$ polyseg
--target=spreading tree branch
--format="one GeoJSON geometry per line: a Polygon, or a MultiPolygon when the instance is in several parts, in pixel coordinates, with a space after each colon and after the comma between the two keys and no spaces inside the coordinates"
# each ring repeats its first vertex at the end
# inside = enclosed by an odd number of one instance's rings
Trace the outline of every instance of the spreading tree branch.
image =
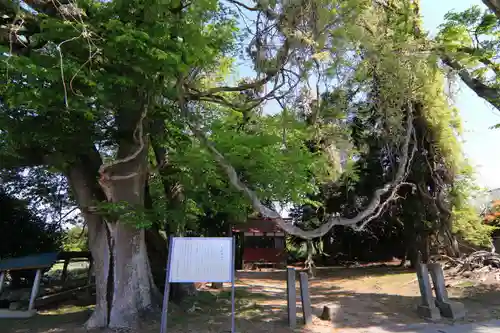
{"type": "Polygon", "coordinates": [[[485,84],[471,75],[468,70],[457,61],[453,59],[447,55],[441,55],[441,59],[444,64],[455,70],[463,82],[479,96],[489,102],[493,106],[500,111],[500,89],[490,87],[485,84]]]}
{"type": "Polygon", "coordinates": [[[131,162],[137,159],[144,150],[148,148],[144,139],[144,121],[147,115],[149,108],[149,95],[148,95],[145,102],[139,119],[133,133],[133,138],[138,146],[136,150],[128,156],[106,163],[104,163],[100,166],[99,171],[100,176],[99,183],[105,192],[109,200],[112,196],[111,195],[109,184],[110,181],[117,181],[131,179],[139,174],[140,170],[126,175],[112,175],[112,169],[119,165],[131,162]]]}
{"type": "Polygon", "coordinates": [[[500,18],[500,0],[482,0],[483,3],[496,15],[499,20],[500,18]]]}
{"type": "Polygon", "coordinates": [[[344,218],[334,214],[329,215],[321,226],[313,230],[303,230],[292,223],[288,223],[274,210],[269,208],[262,204],[256,193],[240,180],[235,169],[217,149],[214,145],[207,137],[203,131],[190,121],[186,95],[178,88],[178,101],[181,112],[186,118],[189,127],[195,136],[212,154],[214,158],[219,165],[225,172],[228,177],[231,184],[237,189],[245,194],[251,202],[254,209],[266,217],[274,219],[280,228],[287,233],[303,239],[311,239],[320,237],[324,235],[336,225],[349,226],[357,230],[362,230],[366,223],[356,228],[356,224],[368,218],[373,214],[381,213],[376,210],[380,208],[381,202],[381,198],[392,189],[394,194],[384,201],[382,208],[388,204],[387,201],[392,201],[397,199],[396,193],[398,188],[403,185],[408,171],[408,165],[411,161],[408,151],[411,139],[414,132],[413,123],[413,107],[409,101],[407,111],[407,130],[396,175],[393,181],[376,190],[371,201],[365,209],[352,218],[344,218]]]}

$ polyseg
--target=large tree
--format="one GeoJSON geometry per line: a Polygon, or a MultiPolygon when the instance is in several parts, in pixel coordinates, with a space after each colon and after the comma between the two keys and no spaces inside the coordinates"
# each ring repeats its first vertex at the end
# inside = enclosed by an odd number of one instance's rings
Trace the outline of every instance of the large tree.
{"type": "Polygon", "coordinates": [[[286,232],[308,240],[324,235],[336,224],[362,229],[379,215],[404,184],[412,158],[415,134],[416,103],[425,92],[426,80],[433,71],[432,59],[421,58],[413,52],[417,44],[399,32],[398,25],[408,24],[403,18],[392,23],[395,28],[385,25],[385,9],[366,0],[255,1],[248,5],[235,0],[163,1],[25,1],[22,6],[6,0],[0,3],[2,91],[1,143],[5,161],[17,167],[50,166],[65,174],[77,203],[88,225],[89,241],[95,264],[97,292],[96,308],[87,325],[91,327],[132,327],[138,323],[141,314],[155,307],[157,294],[148,258],[145,229],[136,227],[143,219],[149,192],[152,154],[166,196],[177,210],[186,210],[186,179],[168,177],[172,174],[195,176],[200,166],[195,159],[215,161],[226,175],[224,179],[249,198],[254,209],[266,216],[275,218],[286,232]],[[332,123],[318,123],[320,85],[356,84],[358,97],[371,96],[370,82],[377,76],[379,93],[371,106],[383,114],[398,158],[390,175],[354,216],[342,217],[336,212],[327,213],[318,228],[306,231],[283,220],[276,211],[262,204],[260,199],[302,201],[307,193],[317,189],[307,165],[313,151],[302,148],[305,142],[317,142],[333,161],[336,138],[323,136],[331,131],[332,123]],[[289,130],[288,125],[297,123],[287,104],[301,88],[308,87],[316,79],[316,98],[303,105],[308,119],[299,131],[289,130]],[[238,55],[253,64],[258,77],[230,85],[225,75],[238,55]],[[285,108],[281,117],[260,117],[252,114],[269,99],[276,99],[285,108]],[[242,151],[250,141],[255,147],[266,148],[265,157],[253,159],[258,150],[247,151],[248,159],[238,166],[234,144],[242,151]],[[265,169],[286,170],[290,162],[293,166],[287,180],[279,183],[265,169]],[[242,114],[237,126],[231,118],[214,115],[214,110],[242,114]],[[229,130],[228,125],[237,128],[231,141],[220,128],[229,130]],[[241,12],[246,12],[252,23],[246,26],[242,24],[241,12]],[[245,42],[249,45],[242,55],[237,52],[245,42]]]}

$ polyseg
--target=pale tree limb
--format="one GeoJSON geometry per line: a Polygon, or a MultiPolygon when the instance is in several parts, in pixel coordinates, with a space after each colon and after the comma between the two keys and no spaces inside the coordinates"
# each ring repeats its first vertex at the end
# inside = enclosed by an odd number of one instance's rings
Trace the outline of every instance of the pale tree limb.
{"type": "Polygon", "coordinates": [[[123,158],[114,160],[107,163],[103,163],[100,167],[98,171],[100,175],[99,183],[103,189],[109,201],[111,201],[112,196],[111,189],[108,183],[111,181],[117,181],[130,179],[140,174],[140,169],[135,172],[130,173],[126,175],[112,175],[111,169],[118,165],[128,163],[138,158],[138,157],[147,147],[144,138],[144,121],[147,115],[149,108],[149,95],[148,95],[145,102],[139,119],[133,133],[133,139],[138,145],[137,149],[129,155],[123,158]]]}
{"type": "MultiPolygon", "coordinates": [[[[279,75],[283,72],[291,57],[295,48],[293,41],[294,37],[290,36],[289,29],[294,29],[298,23],[294,21],[302,11],[302,8],[306,6],[306,2],[300,0],[296,6],[289,6],[294,9],[292,13],[291,11],[281,13],[274,11],[269,4],[266,5],[256,0],[256,6],[253,7],[243,1],[233,0],[225,0],[231,4],[249,11],[263,13],[269,21],[275,22],[274,26],[282,35],[284,39],[281,45],[276,51],[275,59],[264,59],[260,57],[261,46],[258,47],[257,54],[253,60],[254,64],[258,67],[260,62],[271,60],[275,61],[274,67],[265,69],[259,69],[259,74],[264,74],[263,78],[257,78],[251,82],[247,82],[232,86],[221,86],[215,87],[201,91],[189,85],[188,82],[183,82],[186,98],[190,100],[207,100],[219,103],[227,104],[227,101],[220,94],[231,92],[239,92],[258,88],[262,87],[276,79],[274,90],[277,90],[279,75]],[[291,20],[287,20],[287,16],[290,16],[291,20]],[[285,21],[288,25],[283,25],[285,21]]],[[[255,37],[257,39],[261,38],[260,34],[257,30],[255,37]]]]}
{"type": "MultiPolygon", "coordinates": [[[[445,52],[440,48],[433,51],[437,51],[443,63],[455,71],[463,82],[481,98],[485,100],[498,110],[500,110],[500,89],[494,88],[489,86],[480,80],[472,76],[468,69],[461,64],[450,55],[445,52]]],[[[481,0],[496,16],[500,21],[500,0],[481,0]]],[[[481,57],[478,60],[498,75],[500,68],[494,63],[486,57],[481,57]]],[[[396,7],[385,0],[376,0],[377,3],[387,9],[402,15],[396,7]]],[[[456,50],[467,53],[470,55],[474,55],[475,51],[473,48],[463,47],[456,50]]]]}
{"type": "Polygon", "coordinates": [[[500,18],[500,0],[482,0],[483,3],[496,15],[499,20],[500,18]]]}
{"type": "Polygon", "coordinates": [[[463,82],[480,97],[484,99],[497,109],[500,110],[500,90],[495,88],[491,88],[479,80],[473,77],[472,76],[467,69],[462,66],[459,62],[446,55],[441,55],[441,59],[444,64],[455,70],[463,82]]]}
{"type": "MultiPolygon", "coordinates": [[[[362,230],[366,224],[356,228],[356,224],[376,213],[381,201],[381,197],[392,189],[398,188],[402,185],[407,174],[408,166],[410,160],[408,151],[411,139],[414,131],[413,124],[413,109],[410,101],[408,103],[407,130],[396,175],[393,181],[376,190],[372,199],[367,207],[353,218],[344,218],[337,215],[339,214],[330,214],[321,226],[313,230],[303,230],[295,225],[287,222],[274,210],[263,205],[257,196],[256,193],[240,180],[235,169],[216,148],[214,145],[199,128],[194,125],[187,119],[189,127],[197,139],[201,141],[213,155],[214,159],[225,172],[228,177],[231,184],[237,189],[245,194],[251,201],[253,208],[268,218],[274,219],[279,227],[285,232],[291,235],[304,239],[311,239],[320,237],[324,235],[336,225],[349,226],[356,230],[362,230]]],[[[184,96],[181,92],[178,96],[182,114],[187,115],[189,114],[184,96]]],[[[387,201],[398,199],[396,195],[391,195],[382,205],[387,205],[387,201]]]]}

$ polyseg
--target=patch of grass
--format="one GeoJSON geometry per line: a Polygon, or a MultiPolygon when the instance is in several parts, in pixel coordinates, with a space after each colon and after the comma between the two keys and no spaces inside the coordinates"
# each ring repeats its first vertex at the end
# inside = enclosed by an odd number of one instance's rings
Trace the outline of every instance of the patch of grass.
{"type": "MultiPolygon", "coordinates": [[[[235,299],[239,300],[244,299],[257,301],[260,300],[268,300],[275,299],[275,296],[269,294],[258,292],[254,292],[247,290],[249,289],[238,287],[240,288],[235,288],[235,299]]],[[[219,293],[219,297],[227,299],[231,299],[231,290],[224,290],[219,293]]]]}
{"type": "Polygon", "coordinates": [[[475,283],[472,281],[464,280],[466,281],[461,281],[461,282],[455,285],[454,286],[454,287],[459,288],[464,288],[471,287],[475,286],[475,283]]]}
{"type": "MultiPolygon", "coordinates": [[[[184,299],[181,304],[176,305],[172,303],[171,308],[172,313],[169,316],[169,321],[176,325],[185,326],[196,318],[197,321],[205,320],[213,325],[215,320],[221,320],[221,318],[229,318],[231,311],[231,290],[222,290],[220,291],[201,291],[195,296],[184,299]]],[[[264,300],[273,299],[272,296],[261,293],[257,293],[251,292],[242,288],[235,288],[235,309],[236,317],[249,320],[263,315],[264,308],[257,303],[264,300]]]]}
{"type": "Polygon", "coordinates": [[[94,309],[94,305],[81,306],[75,305],[64,305],[54,309],[52,309],[40,312],[40,315],[57,315],[72,314],[84,311],[91,311],[94,309]]]}
{"type": "MultiPolygon", "coordinates": [[[[68,279],[79,279],[86,278],[88,274],[88,267],[90,265],[86,262],[71,262],[68,266],[68,279]]],[[[64,267],[63,263],[57,263],[51,267],[51,268],[46,274],[49,278],[54,279],[60,279],[62,274],[63,268],[64,267]]]]}
{"type": "MultiPolygon", "coordinates": [[[[1,319],[0,323],[1,331],[3,333],[25,333],[51,332],[60,327],[74,324],[80,327],[83,322],[87,319],[94,306],[79,306],[70,305],[66,306],[62,306],[56,309],[48,311],[42,311],[33,317],[26,319],[1,319]]],[[[73,330],[68,331],[73,333],[73,330]]]]}

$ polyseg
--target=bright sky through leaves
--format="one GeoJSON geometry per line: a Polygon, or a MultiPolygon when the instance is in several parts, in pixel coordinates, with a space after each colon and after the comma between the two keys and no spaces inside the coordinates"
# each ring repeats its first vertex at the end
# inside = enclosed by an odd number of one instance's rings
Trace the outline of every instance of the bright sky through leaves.
{"type": "MultiPolygon", "coordinates": [[[[460,83],[460,90],[454,96],[455,105],[459,108],[463,123],[464,129],[464,149],[466,154],[471,160],[477,171],[477,178],[480,185],[490,188],[496,188],[500,187],[500,157],[497,146],[500,141],[500,130],[488,128],[500,122],[500,113],[492,108],[490,105],[465,86],[464,84],[460,83]]],[[[421,0],[421,10],[423,17],[424,26],[433,36],[437,30],[437,27],[444,21],[443,17],[449,11],[453,10],[458,11],[462,11],[473,5],[478,5],[486,9],[480,0],[421,0]]]]}

